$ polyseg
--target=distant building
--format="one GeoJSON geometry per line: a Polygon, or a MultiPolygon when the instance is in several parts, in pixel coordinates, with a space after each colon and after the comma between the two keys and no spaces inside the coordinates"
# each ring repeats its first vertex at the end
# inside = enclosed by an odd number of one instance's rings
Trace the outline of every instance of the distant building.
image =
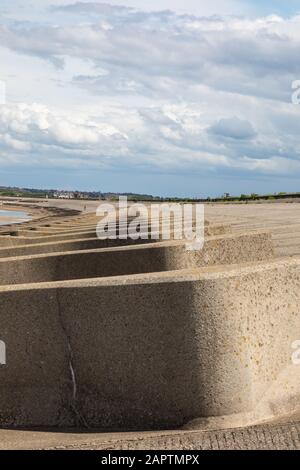
{"type": "Polygon", "coordinates": [[[58,199],[74,199],[75,197],[73,192],[65,191],[56,191],[53,196],[58,199]]]}

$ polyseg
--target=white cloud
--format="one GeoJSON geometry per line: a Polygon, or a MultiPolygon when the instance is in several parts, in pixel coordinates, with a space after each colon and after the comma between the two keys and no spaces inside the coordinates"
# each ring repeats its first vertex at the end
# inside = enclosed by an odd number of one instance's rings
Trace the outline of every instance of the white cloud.
{"type": "Polygon", "coordinates": [[[140,11],[132,1],[121,7],[117,3],[88,5],[84,3],[49,10],[47,20],[40,19],[32,22],[16,22],[6,17],[0,28],[1,53],[9,54],[15,66],[7,65],[18,78],[11,81],[19,87],[18,98],[24,92],[24,104],[18,105],[12,101],[0,109],[0,147],[18,163],[23,157],[28,162],[46,161],[50,164],[69,167],[83,162],[91,168],[106,167],[153,168],[165,171],[237,174],[294,175],[300,171],[299,128],[300,109],[291,104],[291,82],[300,78],[299,52],[300,48],[300,17],[285,19],[275,15],[253,19],[238,17],[202,17],[190,14],[178,14],[173,11],[140,11]],[[23,57],[26,57],[26,80],[22,80],[23,57]],[[36,95],[41,105],[33,105],[36,95]],[[34,66],[29,73],[30,60],[34,66]]]}
{"type": "Polygon", "coordinates": [[[242,120],[233,116],[232,118],[221,119],[210,128],[210,132],[215,135],[222,137],[240,140],[244,140],[253,139],[256,134],[250,122],[246,120],[242,120]]]}

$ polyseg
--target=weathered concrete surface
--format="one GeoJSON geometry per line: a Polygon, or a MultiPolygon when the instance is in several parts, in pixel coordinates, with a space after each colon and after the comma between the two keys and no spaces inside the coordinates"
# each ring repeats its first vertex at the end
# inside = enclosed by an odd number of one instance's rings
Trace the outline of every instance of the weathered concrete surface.
{"type": "MultiPolygon", "coordinates": [[[[149,436],[133,435],[130,437],[124,437],[114,438],[95,436],[91,439],[86,438],[86,443],[80,442],[77,437],[77,443],[61,445],[61,443],[51,449],[73,449],[82,450],[86,449],[97,450],[190,450],[198,451],[209,450],[300,450],[300,422],[290,423],[274,425],[267,425],[220,431],[185,433],[166,433],[159,436],[155,435],[149,436]]],[[[76,442],[76,436],[72,437],[76,442]]]]}
{"type": "Polygon", "coordinates": [[[216,450],[300,450],[300,423],[299,418],[291,417],[282,422],[244,428],[208,431],[198,431],[190,432],[182,431],[115,433],[88,432],[83,428],[75,433],[73,429],[56,430],[55,432],[38,430],[0,430],[0,450],[121,450],[125,451],[134,450],[185,450],[189,451],[216,450]]]}
{"type": "MultiPolygon", "coordinates": [[[[1,368],[0,424],[12,426],[52,426],[56,429],[65,427],[115,429],[156,429],[185,427],[184,431],[112,436],[93,434],[93,442],[89,438],[68,439],[66,433],[62,443],[63,447],[118,448],[170,448],[194,446],[200,448],[218,448],[243,445],[256,448],[281,445],[285,448],[299,446],[298,425],[227,430],[219,429],[269,421],[299,411],[300,369],[291,362],[292,343],[300,338],[299,307],[300,262],[298,258],[271,262],[272,250],[269,241],[253,237],[248,228],[270,228],[278,255],[294,253],[298,244],[297,229],[300,225],[291,215],[298,212],[285,205],[267,205],[259,206],[208,206],[206,211],[211,223],[205,227],[206,236],[229,231],[224,226],[232,224],[234,236],[224,236],[207,239],[211,250],[205,249],[201,257],[188,257],[171,243],[108,249],[100,249],[93,235],[97,219],[94,214],[67,217],[65,213],[44,215],[42,219],[18,229],[11,227],[14,237],[0,237],[0,243],[20,246],[0,249],[0,256],[11,257],[0,261],[0,278],[7,284],[47,281],[48,284],[9,285],[0,289],[0,314],[4,339],[7,343],[8,365],[1,368]],[[248,265],[239,264],[248,260],[265,261],[248,265]],[[48,282],[73,278],[77,281],[48,282]],[[231,266],[219,266],[224,263],[239,263],[231,266]],[[206,264],[216,265],[208,268],[198,268],[206,264]],[[127,276],[134,272],[147,274],[127,276]]],[[[41,447],[57,447],[57,440],[48,434],[47,441],[41,447]]],[[[32,444],[36,448],[40,439],[35,432],[32,444]]],[[[6,443],[8,434],[2,434],[6,443]]]]}
{"type": "MultiPolygon", "coordinates": [[[[62,441],[57,440],[57,444],[49,448],[49,442],[50,436],[43,436],[45,445],[50,449],[77,450],[161,450],[195,450],[193,451],[214,450],[300,450],[300,421],[295,421],[291,417],[291,421],[278,424],[267,424],[259,426],[234,429],[229,429],[221,431],[216,430],[203,432],[178,432],[152,433],[147,435],[147,433],[126,435],[126,433],[115,435],[102,435],[81,436],[81,439],[73,435],[69,436],[68,443],[65,435],[61,436],[62,441]]],[[[37,445],[37,437],[31,436],[31,445],[37,445]]],[[[42,442],[42,436],[39,436],[40,442],[42,442]]],[[[52,443],[55,438],[51,436],[52,443]]]]}
{"type": "Polygon", "coordinates": [[[205,213],[207,218],[213,223],[227,223],[231,225],[234,232],[243,232],[246,230],[268,230],[272,233],[276,255],[281,257],[283,256],[300,255],[300,203],[260,203],[258,204],[209,204],[205,206],[205,213]]]}
{"type": "Polygon", "coordinates": [[[0,258],[0,285],[11,284],[21,284],[37,282],[46,282],[73,279],[78,279],[124,275],[129,274],[159,272],[193,268],[210,265],[232,264],[242,262],[269,260],[273,257],[273,249],[269,235],[264,233],[255,233],[244,235],[207,238],[201,251],[187,251],[184,242],[167,242],[108,249],[88,250],[75,251],[63,254],[33,255],[22,257],[0,258]]]}
{"type": "MultiPolygon", "coordinates": [[[[24,256],[47,253],[53,253],[66,252],[80,250],[96,249],[110,247],[145,244],[151,243],[152,240],[144,239],[133,240],[130,238],[122,240],[118,239],[106,239],[102,240],[97,238],[83,238],[85,239],[76,238],[75,240],[57,241],[19,245],[11,247],[0,247],[0,258],[5,258],[13,256],[24,256]]],[[[248,242],[249,240],[249,247],[244,247],[246,253],[252,251],[258,252],[255,247],[256,242],[260,239],[256,237],[254,232],[249,234],[248,242]],[[253,242],[251,242],[251,235],[254,234],[253,242]]],[[[259,247],[261,252],[261,259],[265,259],[263,248],[267,250],[267,256],[269,256],[271,245],[270,241],[263,246],[259,243],[259,247]]],[[[214,238],[225,239],[232,235],[216,237],[214,238]]],[[[260,236],[261,240],[266,240],[267,234],[260,236]]],[[[243,257],[243,253],[237,253],[237,255],[243,257]]],[[[211,236],[209,239],[214,239],[211,236]]]]}
{"type": "MultiPolygon", "coordinates": [[[[30,244],[35,244],[53,242],[84,239],[91,238],[97,238],[95,225],[89,228],[89,231],[85,231],[81,228],[75,230],[65,231],[59,234],[55,233],[50,235],[47,233],[39,231],[20,230],[13,236],[6,235],[4,236],[0,236],[0,247],[11,247],[30,244]]],[[[216,224],[212,226],[205,227],[205,236],[216,236],[230,233],[231,231],[230,226],[216,224]]]]}
{"type": "Polygon", "coordinates": [[[300,258],[241,267],[205,268],[198,270],[66,282],[35,285],[2,287],[0,291],[0,304],[2,336],[8,347],[8,365],[0,369],[1,388],[0,403],[1,424],[12,426],[66,426],[83,425],[105,429],[146,429],[177,428],[189,423],[193,426],[197,418],[206,418],[196,422],[198,427],[224,426],[237,416],[239,425],[270,419],[296,411],[299,406],[299,380],[300,368],[291,364],[292,342],[298,339],[300,328],[298,309],[300,298],[300,258]]]}
{"type": "MultiPolygon", "coordinates": [[[[264,203],[259,203],[237,204],[228,203],[224,204],[205,204],[205,211],[206,217],[211,223],[226,224],[232,225],[233,231],[271,230],[274,238],[275,252],[278,256],[300,255],[300,206],[299,202],[291,203],[284,202],[264,203]]],[[[100,201],[70,201],[58,200],[52,203],[59,208],[77,210],[83,210],[86,205],[86,215],[92,215],[96,210],[100,201]]],[[[40,206],[42,207],[46,205],[44,200],[40,200],[40,206]]]]}
{"type": "MultiPolygon", "coordinates": [[[[130,239],[126,240],[101,240],[93,238],[81,239],[70,240],[57,242],[46,242],[34,244],[14,246],[15,247],[8,247],[0,248],[0,258],[14,257],[19,256],[25,256],[48,253],[59,253],[83,250],[96,249],[126,245],[132,245],[137,243],[136,241],[130,239]]],[[[138,243],[150,243],[147,240],[138,240],[138,243]]]]}

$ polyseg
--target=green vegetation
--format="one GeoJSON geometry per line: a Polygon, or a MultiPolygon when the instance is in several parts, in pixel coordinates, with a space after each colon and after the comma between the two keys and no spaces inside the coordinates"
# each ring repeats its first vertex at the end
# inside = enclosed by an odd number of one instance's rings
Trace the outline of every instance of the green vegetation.
{"type": "Polygon", "coordinates": [[[21,198],[25,197],[34,198],[45,198],[47,194],[47,191],[38,189],[16,188],[18,187],[0,187],[0,197],[19,197],[21,198]]]}
{"type": "Polygon", "coordinates": [[[127,196],[128,201],[135,202],[141,201],[148,202],[165,202],[174,203],[179,202],[183,203],[204,202],[217,202],[246,203],[250,201],[256,201],[260,200],[264,201],[282,199],[289,199],[300,198],[300,193],[290,193],[282,192],[271,194],[260,195],[256,193],[248,194],[242,194],[239,196],[232,196],[227,192],[222,196],[218,197],[196,198],[162,197],[145,194],[129,193],[116,193],[110,192],[106,193],[99,191],[90,192],[68,191],[61,191],[50,189],[22,188],[16,187],[0,187],[0,197],[31,198],[50,198],[63,197],[71,199],[94,200],[102,200],[117,201],[120,196],[127,196]]]}

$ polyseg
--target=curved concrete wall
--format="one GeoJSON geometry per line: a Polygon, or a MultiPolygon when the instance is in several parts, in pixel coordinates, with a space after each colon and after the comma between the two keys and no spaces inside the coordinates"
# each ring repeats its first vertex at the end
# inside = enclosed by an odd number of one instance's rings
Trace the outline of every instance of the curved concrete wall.
{"type": "Polygon", "coordinates": [[[97,238],[77,239],[71,240],[55,242],[51,242],[23,245],[11,247],[0,247],[0,258],[14,257],[21,256],[26,256],[47,253],[56,253],[73,251],[82,250],[97,249],[109,247],[121,246],[149,243],[149,240],[139,240],[135,241],[130,239],[124,240],[101,240],[97,238]]]}
{"type": "MultiPolygon", "coordinates": [[[[26,238],[15,236],[0,236],[0,257],[19,256],[34,255],[34,254],[69,251],[93,249],[126,245],[134,245],[154,242],[150,239],[145,239],[131,240],[129,237],[127,240],[113,239],[102,240],[97,238],[95,231],[86,233],[65,233],[62,235],[50,235],[39,237],[26,238]]],[[[228,226],[220,225],[205,227],[205,237],[230,233],[228,226]]],[[[157,241],[162,238],[160,235],[157,241]]]]}
{"type": "Polygon", "coordinates": [[[269,235],[264,233],[254,233],[254,234],[207,238],[202,251],[187,251],[183,243],[168,242],[129,247],[72,252],[63,254],[41,255],[0,259],[0,284],[20,284],[71,279],[89,278],[151,272],[158,272],[198,267],[207,265],[230,264],[241,262],[266,260],[272,258],[273,250],[269,235]]]}
{"type": "Polygon", "coordinates": [[[7,364],[0,367],[0,426],[82,426],[116,430],[168,428],[231,425],[242,425],[281,416],[292,411],[300,411],[300,367],[291,364],[292,343],[299,339],[300,329],[299,303],[300,259],[272,261],[273,249],[269,234],[256,233],[225,235],[229,227],[205,224],[206,241],[202,251],[188,252],[181,242],[126,241],[96,239],[94,230],[97,219],[93,214],[68,218],[64,212],[61,217],[48,217],[13,231],[15,236],[0,236],[0,304],[1,340],[6,343],[7,364]]]}
{"type": "MultiPolygon", "coordinates": [[[[95,226],[93,226],[88,232],[81,229],[65,231],[61,233],[50,234],[39,231],[31,231],[25,230],[19,231],[13,236],[6,235],[0,237],[0,247],[10,247],[30,244],[34,244],[52,242],[92,238],[97,238],[95,226]]],[[[216,236],[231,233],[230,226],[219,224],[205,227],[205,236],[216,236]]]]}
{"type": "Polygon", "coordinates": [[[11,426],[70,426],[77,425],[117,430],[180,427],[193,419],[254,412],[265,396],[269,397],[267,413],[280,414],[283,398],[286,411],[299,401],[299,389],[295,388],[295,374],[299,380],[300,367],[291,365],[291,344],[298,338],[300,330],[299,304],[300,300],[300,258],[240,267],[219,267],[188,271],[110,278],[87,281],[74,281],[4,288],[0,288],[0,314],[2,337],[7,346],[7,365],[1,368],[0,424],[11,426]],[[276,383],[276,397],[271,391],[276,383]]]}

